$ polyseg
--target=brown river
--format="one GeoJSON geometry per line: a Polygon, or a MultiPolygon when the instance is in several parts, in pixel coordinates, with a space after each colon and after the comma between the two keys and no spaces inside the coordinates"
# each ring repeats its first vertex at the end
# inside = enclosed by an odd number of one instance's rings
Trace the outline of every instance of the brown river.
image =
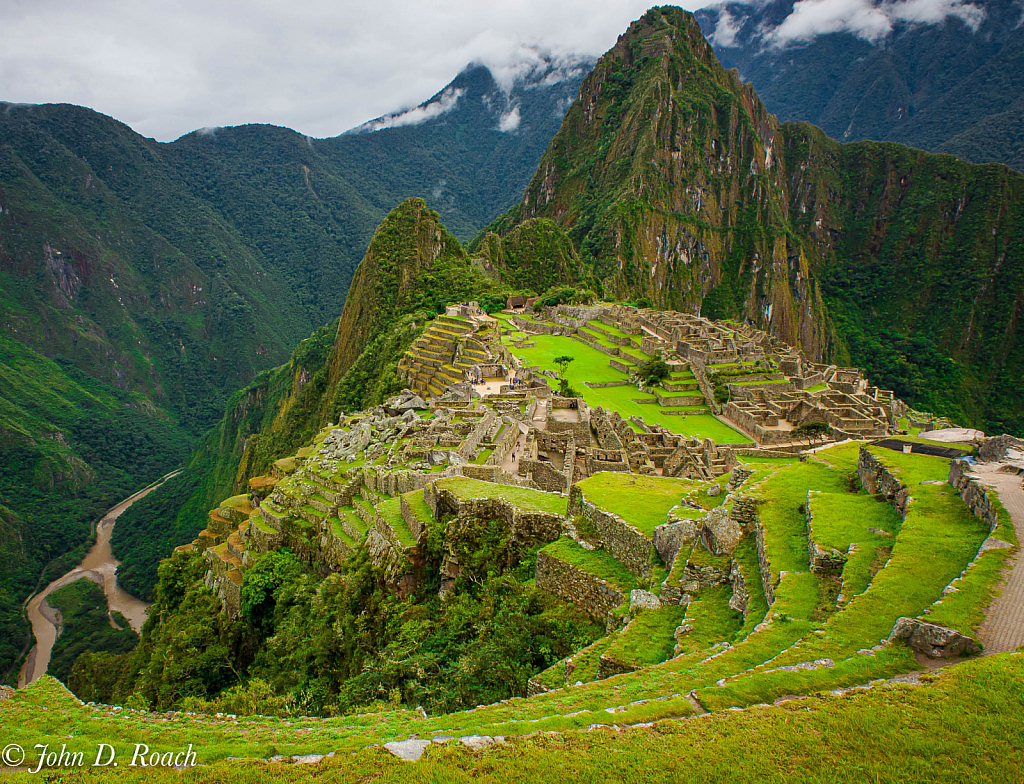
{"type": "Polygon", "coordinates": [[[26,608],[36,642],[29,654],[19,674],[18,687],[23,687],[45,674],[57,636],[57,614],[45,600],[52,592],[81,578],[85,578],[102,585],[110,612],[120,612],[136,632],[140,631],[150,605],[130,595],[117,585],[115,570],[119,563],[112,555],[110,543],[112,532],[117,518],[134,503],[180,472],[180,470],[171,473],[121,502],[108,511],[98,523],[96,542],[78,566],[47,585],[45,589],[31,597],[26,608]]]}

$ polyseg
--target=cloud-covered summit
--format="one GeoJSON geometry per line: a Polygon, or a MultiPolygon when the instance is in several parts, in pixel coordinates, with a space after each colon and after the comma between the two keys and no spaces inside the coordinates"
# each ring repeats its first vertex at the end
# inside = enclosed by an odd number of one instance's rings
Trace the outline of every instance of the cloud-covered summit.
{"type": "Polygon", "coordinates": [[[973,31],[977,31],[987,15],[983,4],[962,0],[797,0],[788,12],[763,14],[770,3],[762,1],[744,4],[726,2],[705,9],[717,15],[716,25],[708,37],[715,46],[730,48],[743,45],[742,32],[752,17],[761,17],[749,36],[758,38],[764,46],[783,47],[807,43],[822,35],[848,33],[874,44],[881,42],[900,24],[936,25],[957,19],[973,31]]]}
{"type": "Polygon", "coordinates": [[[493,128],[505,133],[516,132],[530,109],[522,106],[527,93],[539,90],[556,91],[556,109],[560,116],[574,98],[579,83],[593,67],[596,59],[581,55],[545,52],[536,47],[520,46],[506,58],[498,61],[479,59],[466,66],[452,82],[428,100],[416,106],[387,114],[356,126],[346,133],[366,133],[442,119],[461,106],[476,104],[474,111],[490,112],[493,128]]]}
{"type": "MultiPolygon", "coordinates": [[[[530,47],[558,56],[599,56],[613,46],[618,35],[647,10],[651,0],[495,0],[471,3],[460,0],[383,0],[374,4],[325,0],[285,3],[269,0],[146,3],[133,0],[14,0],[4,3],[0,37],[0,101],[40,103],[59,102],[88,106],[123,121],[139,132],[166,142],[198,128],[256,123],[283,125],[317,137],[332,136],[375,117],[401,117],[403,107],[416,107],[424,96],[436,95],[468,62],[485,62],[500,84],[510,85],[531,63],[530,47]]],[[[682,5],[694,9],[706,0],[690,0],[682,5]]],[[[403,122],[419,119],[419,113],[405,116],[403,122]]]]}

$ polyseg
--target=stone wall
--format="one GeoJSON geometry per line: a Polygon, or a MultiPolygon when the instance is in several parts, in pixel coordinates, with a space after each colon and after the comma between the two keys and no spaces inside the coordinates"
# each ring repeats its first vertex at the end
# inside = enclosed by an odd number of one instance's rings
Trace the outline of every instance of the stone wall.
{"type": "Polygon", "coordinates": [[[890,641],[903,640],[913,649],[933,658],[942,658],[955,657],[979,652],[981,648],[973,639],[953,629],[914,618],[901,617],[896,622],[889,636],[890,641]]]}
{"type": "Polygon", "coordinates": [[[451,491],[432,483],[424,491],[425,500],[438,520],[450,517],[469,517],[477,519],[500,521],[506,525],[517,542],[524,544],[548,543],[558,538],[564,533],[564,518],[554,513],[537,511],[525,511],[501,498],[477,499],[463,499],[451,491]]]}
{"type": "Polygon", "coordinates": [[[888,500],[891,500],[900,516],[905,519],[908,504],[911,500],[908,489],[903,486],[876,457],[869,452],[866,447],[861,447],[859,454],[857,471],[862,487],[873,495],[881,495],[888,500]]]}
{"type": "Polygon", "coordinates": [[[958,491],[961,498],[976,516],[987,523],[991,532],[998,526],[999,522],[997,509],[987,491],[978,480],[969,474],[970,464],[962,458],[950,461],[949,483],[958,491]]]}
{"type": "Polygon", "coordinates": [[[624,603],[626,597],[617,587],[556,558],[541,550],[537,556],[536,575],[536,587],[573,603],[597,621],[607,621],[609,614],[624,603]]]}
{"type": "Polygon", "coordinates": [[[595,525],[605,549],[637,576],[645,580],[651,576],[651,553],[654,542],[619,516],[601,509],[585,499],[578,485],[574,485],[570,492],[568,517],[582,516],[595,525]]]}
{"type": "MultiPolygon", "coordinates": [[[[496,444],[492,453],[486,462],[487,465],[500,466],[516,444],[518,440],[520,433],[518,422],[510,417],[511,422],[506,422],[506,427],[499,440],[496,444]]],[[[532,405],[536,405],[536,401],[533,401],[532,405]]]]}
{"type": "Polygon", "coordinates": [[[847,560],[847,555],[835,549],[827,551],[814,540],[813,524],[814,526],[813,500],[814,496],[820,494],[820,491],[810,490],[807,494],[805,505],[805,517],[807,529],[807,536],[810,570],[818,574],[841,574],[847,560]]]}
{"type": "Polygon", "coordinates": [[[565,474],[554,467],[550,462],[523,457],[519,462],[519,470],[534,481],[540,489],[549,492],[565,493],[569,487],[565,474]]]}
{"type": "Polygon", "coordinates": [[[732,586],[732,595],[729,602],[729,607],[735,611],[741,612],[746,619],[749,602],[749,594],[746,585],[746,581],[738,562],[733,558],[731,565],[729,576],[729,581],[732,586]]]}
{"type": "Polygon", "coordinates": [[[561,325],[532,322],[520,317],[512,316],[509,320],[516,326],[518,330],[527,333],[554,335],[570,335],[574,333],[575,329],[559,326],[561,325]]]}
{"type": "Polygon", "coordinates": [[[668,522],[655,527],[653,542],[655,548],[662,560],[670,569],[675,563],[678,555],[684,546],[693,542],[699,537],[703,523],[702,519],[686,519],[675,522],[668,522]]]}

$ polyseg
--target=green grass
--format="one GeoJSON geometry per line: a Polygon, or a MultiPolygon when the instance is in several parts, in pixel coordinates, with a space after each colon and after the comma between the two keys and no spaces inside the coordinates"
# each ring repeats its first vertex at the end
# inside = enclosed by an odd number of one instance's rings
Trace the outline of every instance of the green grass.
{"type": "Polygon", "coordinates": [[[327,519],[326,523],[330,528],[334,535],[340,539],[353,549],[356,547],[357,543],[344,529],[341,522],[338,518],[332,517],[327,519]]]}
{"type": "Polygon", "coordinates": [[[705,650],[720,642],[732,642],[743,627],[743,614],[731,609],[728,605],[732,593],[728,584],[701,589],[690,603],[685,614],[687,623],[693,625],[693,631],[683,635],[680,641],[683,653],[705,650]]]}
{"type": "Polygon", "coordinates": [[[339,507],[339,513],[358,531],[364,535],[368,529],[366,522],[356,513],[353,507],[339,507]]]}
{"type": "MultiPolygon", "coordinates": [[[[987,527],[973,515],[958,497],[943,490],[942,486],[922,485],[913,489],[914,499],[900,528],[888,564],[873,579],[867,589],[838,612],[830,616],[822,628],[824,633],[807,642],[797,651],[791,651],[779,657],[779,663],[796,663],[826,656],[836,659],[853,655],[859,648],[868,647],[888,635],[897,618],[903,616],[914,617],[941,596],[942,589],[961,572],[971,560],[987,534],[987,527]]],[[[935,460],[928,456],[904,455],[922,461],[935,460]]]]}
{"type": "Polygon", "coordinates": [[[868,529],[874,528],[896,534],[899,530],[901,521],[892,504],[881,502],[862,491],[858,493],[810,493],[809,500],[813,517],[812,521],[814,542],[827,550],[834,549],[846,553],[851,543],[874,539],[885,538],[871,533],[868,529]]]}
{"type": "MultiPolygon", "coordinates": [[[[665,414],[658,405],[635,404],[634,399],[654,398],[640,393],[632,386],[593,389],[584,385],[585,381],[597,383],[629,380],[627,375],[610,367],[609,356],[583,343],[564,336],[535,335],[530,338],[536,343],[535,347],[519,349],[507,341],[507,348],[526,364],[537,366],[544,370],[558,370],[553,359],[563,355],[573,356],[574,360],[568,367],[566,378],[590,406],[616,410],[624,417],[639,416],[649,423],[662,425],[672,432],[694,437],[710,437],[718,443],[751,443],[751,439],[720,421],[710,414],[681,416],[665,414]]],[[[633,357],[622,358],[622,361],[637,363],[647,357],[637,349],[631,351],[633,357]]]]}
{"type": "Polygon", "coordinates": [[[969,636],[974,636],[985,616],[985,609],[998,594],[1001,575],[1006,560],[1013,551],[1008,549],[990,549],[983,553],[979,559],[967,570],[963,578],[954,583],[957,591],[942,598],[939,604],[933,605],[926,621],[955,629],[969,636]]]}
{"type": "Polygon", "coordinates": [[[428,528],[435,524],[435,518],[430,508],[424,498],[423,490],[414,490],[402,495],[413,514],[420,522],[423,527],[428,528]]]}
{"type": "Polygon", "coordinates": [[[564,516],[567,510],[567,498],[556,494],[525,488],[495,484],[465,477],[449,477],[437,481],[437,485],[452,492],[460,498],[469,499],[502,499],[525,511],[541,511],[564,516]]]}
{"type": "Polygon", "coordinates": [[[479,454],[472,462],[475,464],[480,465],[484,464],[491,455],[495,449],[492,448],[485,448],[481,449],[479,454]]]}
{"type": "Polygon", "coordinates": [[[572,656],[570,663],[560,661],[540,674],[539,679],[549,689],[561,688],[568,682],[569,686],[578,682],[587,683],[593,681],[597,678],[601,655],[605,652],[615,639],[615,633],[601,638],[572,656]],[[567,666],[572,667],[571,672],[566,673],[567,666]]]}
{"type": "Polygon", "coordinates": [[[564,536],[542,548],[545,553],[620,588],[627,598],[630,590],[639,587],[636,576],[604,549],[586,550],[569,537],[564,536]]]}
{"type": "Polygon", "coordinates": [[[618,515],[648,536],[652,536],[655,527],[666,522],[667,513],[674,506],[678,505],[684,493],[694,487],[692,480],[611,472],[601,472],[578,483],[584,498],[601,508],[618,515]]]}
{"type": "MultiPolygon", "coordinates": [[[[35,743],[85,752],[91,762],[98,743],[111,743],[125,756],[119,769],[67,770],[60,773],[64,781],[177,782],[184,775],[174,770],[127,767],[135,741],[159,751],[178,750],[193,742],[201,763],[213,765],[198,775],[237,784],[266,781],[306,781],[312,775],[323,781],[433,781],[548,782],[555,776],[566,780],[667,782],[694,781],[767,782],[771,781],[903,784],[909,781],[1001,783],[1019,780],[1024,764],[1024,738],[1019,731],[1019,685],[1024,676],[1024,656],[1003,654],[974,661],[925,676],[925,686],[891,685],[840,696],[824,695],[743,712],[724,712],[697,720],[661,721],[649,728],[611,727],[584,732],[571,731],[595,723],[633,722],[660,715],[687,715],[676,699],[648,703],[614,715],[587,712],[576,719],[560,719],[564,734],[515,737],[477,753],[456,742],[430,747],[418,763],[405,762],[366,744],[392,738],[397,730],[427,738],[437,720],[421,720],[411,711],[319,720],[259,718],[220,719],[110,711],[79,704],[53,679],[45,679],[18,693],[5,705],[4,724],[10,741],[23,744],[31,754],[26,764],[35,765],[35,743]],[[289,754],[340,752],[316,766],[276,765],[224,760],[229,756],[266,757],[274,753],[289,754]]],[[[505,736],[530,733],[536,725],[520,722],[505,727],[505,736]]],[[[581,689],[571,689],[543,696],[552,705],[581,689]]],[[[11,782],[34,781],[33,774],[12,773],[11,782]]],[[[476,728],[468,723],[454,735],[469,734],[476,728]]]]}
{"type": "Polygon", "coordinates": [[[759,490],[758,494],[762,500],[758,510],[765,529],[765,543],[769,558],[772,583],[777,582],[779,571],[800,572],[808,570],[806,522],[802,508],[806,501],[807,491],[811,489],[837,493],[846,492],[849,485],[846,475],[830,467],[810,460],[803,463],[793,463],[781,467],[759,490]]]}
{"type": "Polygon", "coordinates": [[[622,338],[629,338],[635,345],[639,346],[642,339],[641,335],[630,335],[624,332],[619,327],[607,325],[598,320],[587,321],[588,325],[601,329],[614,336],[622,338]]]}
{"type": "Polygon", "coordinates": [[[686,607],[677,604],[664,606],[657,610],[642,610],[616,637],[605,653],[610,658],[623,664],[639,667],[648,667],[665,661],[673,655],[676,642],[673,634],[686,613],[686,607]]]}
{"type": "Polygon", "coordinates": [[[415,546],[417,542],[401,514],[400,498],[392,498],[378,504],[376,508],[382,519],[389,523],[403,547],[407,548],[415,546]]]}

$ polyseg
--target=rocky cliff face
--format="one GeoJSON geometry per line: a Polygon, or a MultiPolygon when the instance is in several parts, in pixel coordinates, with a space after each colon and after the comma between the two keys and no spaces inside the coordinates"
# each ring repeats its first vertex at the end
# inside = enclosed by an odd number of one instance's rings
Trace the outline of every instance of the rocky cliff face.
{"type": "Polygon", "coordinates": [[[751,3],[725,2],[694,12],[724,66],[736,69],[753,84],[769,109],[784,121],[808,121],[822,128],[829,136],[846,142],[867,139],[896,142],[935,152],[951,153],[974,162],[1003,162],[1024,172],[1024,147],[1019,143],[1024,103],[1024,28],[1019,0],[987,0],[983,3],[929,4],[931,13],[910,20],[906,4],[874,2],[874,19],[889,25],[872,33],[854,29],[856,22],[831,33],[797,37],[800,18],[808,22],[807,7],[795,6],[792,0],[759,0],[751,3]]]}

